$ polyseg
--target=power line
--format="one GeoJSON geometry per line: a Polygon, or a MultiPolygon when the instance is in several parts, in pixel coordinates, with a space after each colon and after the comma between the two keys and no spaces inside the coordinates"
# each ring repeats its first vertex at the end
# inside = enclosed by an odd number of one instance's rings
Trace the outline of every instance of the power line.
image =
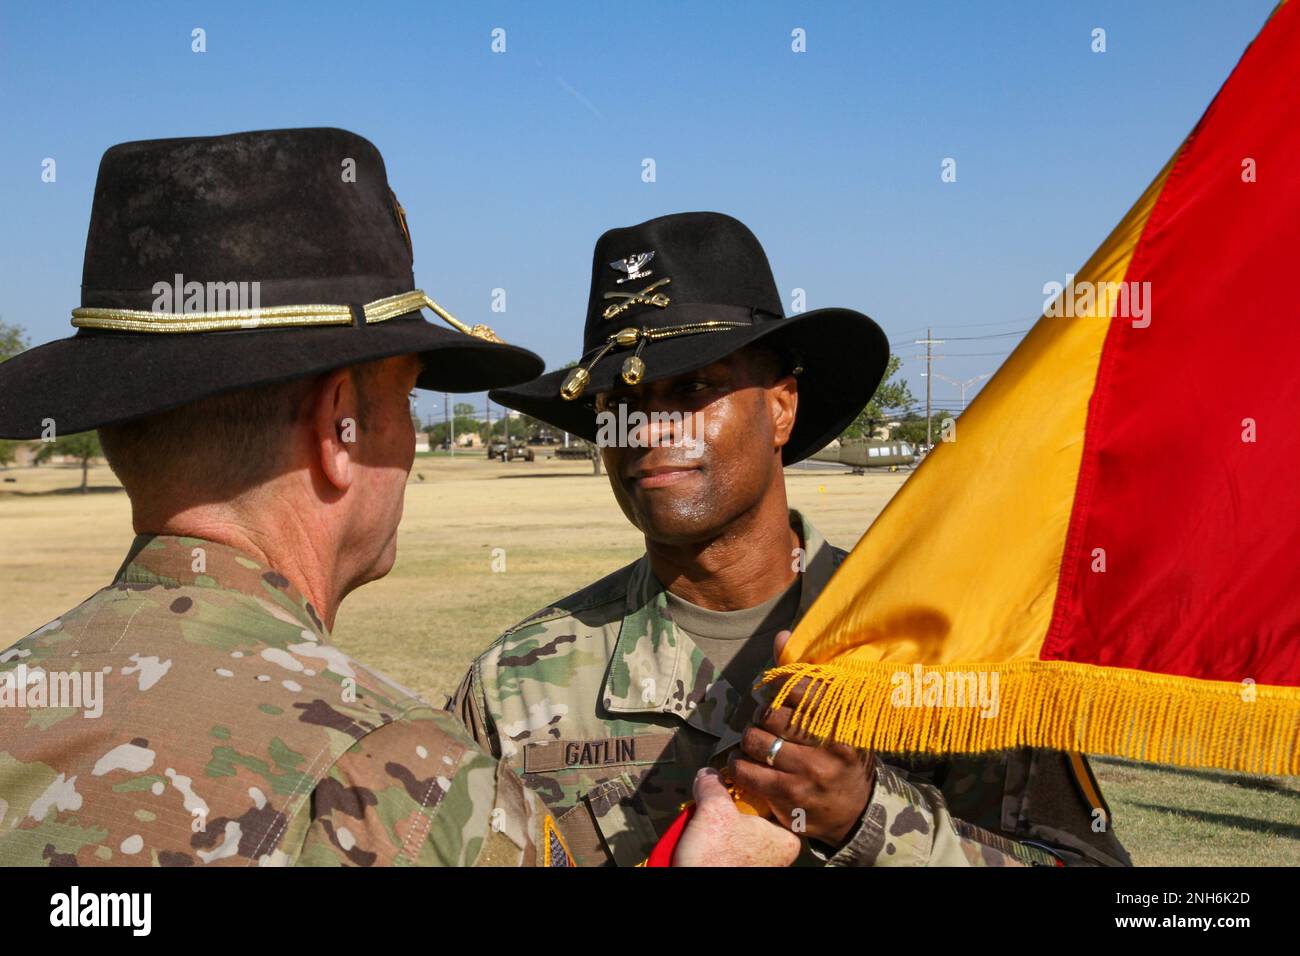
{"type": "MultiPolygon", "coordinates": [[[[957,399],[935,401],[933,404],[932,415],[935,411],[960,409],[963,405],[968,407],[975,400],[973,398],[963,403],[957,399]]],[[[917,413],[923,411],[924,407],[923,403],[918,402],[914,404],[881,409],[883,414],[892,415],[917,413]]]]}
{"type": "MultiPolygon", "coordinates": [[[[968,341],[981,340],[1023,335],[1029,331],[1029,329],[1024,329],[1002,333],[996,333],[972,336],[952,336],[948,337],[943,341],[968,341]]],[[[897,349],[904,346],[912,344],[916,344],[916,340],[904,341],[906,340],[899,340],[889,343],[891,349],[897,349]]]]}
{"type": "MultiPolygon", "coordinates": [[[[962,323],[945,323],[941,328],[945,329],[958,328],[995,327],[1001,325],[1021,323],[1027,320],[1020,318],[1011,319],[988,322],[962,323]]],[[[904,336],[920,332],[923,327],[911,327],[898,333],[904,336]]],[[[1029,321],[1035,321],[1041,316],[1035,315],[1029,321]]]]}
{"type": "Polygon", "coordinates": [[[1017,335],[1022,335],[1031,330],[1028,329],[1007,332],[972,336],[949,336],[947,341],[966,340],[972,340],[996,338],[1017,335]]]}
{"type": "Polygon", "coordinates": [[[1016,323],[1024,321],[1023,319],[1010,319],[995,322],[977,323],[946,323],[944,328],[967,328],[995,326],[1016,323]]]}

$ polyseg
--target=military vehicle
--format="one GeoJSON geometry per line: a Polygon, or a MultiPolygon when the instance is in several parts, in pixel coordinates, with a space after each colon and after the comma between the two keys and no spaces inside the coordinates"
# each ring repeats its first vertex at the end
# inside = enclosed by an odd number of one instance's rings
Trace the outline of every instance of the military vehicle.
{"type": "Polygon", "coordinates": [[[585,441],[579,439],[573,441],[567,446],[556,446],[552,453],[552,457],[563,460],[587,460],[591,458],[592,449],[590,444],[585,441]]]}
{"type": "Polygon", "coordinates": [[[867,468],[886,468],[892,471],[915,462],[917,458],[917,450],[911,443],[900,440],[861,439],[847,439],[835,441],[810,457],[812,461],[836,463],[849,466],[854,474],[864,474],[867,468]]]}
{"type": "Polygon", "coordinates": [[[490,460],[494,459],[506,462],[513,460],[534,461],[535,457],[534,450],[527,445],[522,439],[512,439],[508,444],[502,440],[491,441],[487,446],[487,458],[490,460]]]}

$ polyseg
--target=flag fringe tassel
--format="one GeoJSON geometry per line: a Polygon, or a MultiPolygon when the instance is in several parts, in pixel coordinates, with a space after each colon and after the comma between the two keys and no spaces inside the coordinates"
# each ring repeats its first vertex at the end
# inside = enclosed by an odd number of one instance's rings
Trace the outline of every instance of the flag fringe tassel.
{"type": "Polygon", "coordinates": [[[814,682],[795,707],[795,725],[816,737],[864,749],[893,753],[974,753],[1030,746],[1118,757],[1191,768],[1215,768],[1262,774],[1300,774],[1300,688],[1215,681],[1063,661],[1029,661],[997,664],[905,665],[889,662],[839,661],[821,664],[793,663],[766,672],[763,683],[791,678],[779,690],[772,704],[779,708],[801,677],[814,682]]]}

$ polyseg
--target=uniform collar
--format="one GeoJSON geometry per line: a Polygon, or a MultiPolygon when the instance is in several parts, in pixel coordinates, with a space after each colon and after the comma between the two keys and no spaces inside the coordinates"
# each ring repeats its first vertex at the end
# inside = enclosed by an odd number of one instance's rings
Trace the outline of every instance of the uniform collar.
{"type": "MultiPolygon", "coordinates": [[[[748,704],[761,702],[759,692],[747,687],[744,693],[716,674],[712,664],[689,636],[675,626],[668,609],[666,594],[651,568],[647,554],[635,564],[628,583],[625,611],[602,693],[606,709],[617,714],[662,714],[675,717],[720,739],[718,752],[735,742],[753,710],[748,704]]],[[[795,510],[790,510],[790,523],[800,534],[806,556],[797,621],[828,582],[838,564],[836,553],[807,519],[795,510]]]]}
{"type": "Polygon", "coordinates": [[[311,603],[283,574],[266,567],[238,549],[201,538],[144,534],[137,536],[114,580],[114,587],[200,587],[238,593],[255,601],[275,617],[298,624],[322,641],[328,638],[328,632],[311,603]]]}

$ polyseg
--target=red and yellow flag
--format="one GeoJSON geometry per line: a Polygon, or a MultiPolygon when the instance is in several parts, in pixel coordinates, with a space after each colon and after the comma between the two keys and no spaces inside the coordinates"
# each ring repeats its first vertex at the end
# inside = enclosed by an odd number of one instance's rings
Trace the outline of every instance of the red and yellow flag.
{"type": "Polygon", "coordinates": [[[769,680],[788,675],[815,677],[819,689],[801,705],[801,717],[816,734],[883,751],[973,752],[1027,745],[1266,773],[1300,773],[1300,310],[1295,292],[1300,256],[1300,2],[1282,3],[1255,39],[1206,112],[1158,176],[959,420],[876,520],[793,635],[769,680]],[[981,682],[997,696],[996,708],[969,705],[981,682]]]}

